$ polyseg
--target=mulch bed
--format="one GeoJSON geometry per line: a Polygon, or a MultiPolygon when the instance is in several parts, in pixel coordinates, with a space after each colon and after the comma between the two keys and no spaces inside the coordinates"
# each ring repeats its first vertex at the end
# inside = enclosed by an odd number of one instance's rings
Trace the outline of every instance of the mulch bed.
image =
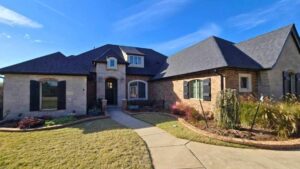
{"type": "Polygon", "coordinates": [[[250,132],[250,128],[242,127],[238,129],[224,129],[219,127],[215,121],[211,120],[209,121],[208,122],[208,129],[206,126],[203,120],[199,123],[195,123],[189,122],[190,123],[194,126],[202,130],[219,135],[228,137],[235,138],[247,139],[257,141],[280,141],[284,139],[278,137],[276,132],[272,130],[264,129],[260,128],[256,128],[251,131],[250,132]]]}

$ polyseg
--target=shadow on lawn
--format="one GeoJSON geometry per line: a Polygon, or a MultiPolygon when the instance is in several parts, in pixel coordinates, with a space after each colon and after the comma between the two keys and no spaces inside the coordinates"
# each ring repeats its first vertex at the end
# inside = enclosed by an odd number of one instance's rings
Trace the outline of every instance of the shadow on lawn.
{"type": "Polygon", "coordinates": [[[89,134],[102,132],[112,130],[118,130],[127,129],[126,127],[119,124],[110,119],[98,119],[100,120],[95,120],[86,122],[72,126],[68,127],[71,128],[73,128],[81,130],[83,134],[89,134]]]}

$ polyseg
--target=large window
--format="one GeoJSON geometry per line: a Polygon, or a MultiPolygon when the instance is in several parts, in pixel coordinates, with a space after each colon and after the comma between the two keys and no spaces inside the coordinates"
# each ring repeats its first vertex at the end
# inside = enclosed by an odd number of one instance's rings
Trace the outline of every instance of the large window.
{"type": "Polygon", "coordinates": [[[252,92],[252,81],[251,74],[239,74],[239,92],[252,92]]]}
{"type": "Polygon", "coordinates": [[[58,82],[54,80],[51,80],[47,81],[41,82],[41,109],[46,110],[57,109],[58,105],[58,82]]]}
{"type": "Polygon", "coordinates": [[[107,69],[117,69],[117,59],[113,57],[111,57],[107,59],[107,69]]]}
{"type": "Polygon", "coordinates": [[[189,98],[202,99],[203,99],[203,81],[199,80],[193,80],[189,82],[189,98]]]}
{"type": "Polygon", "coordinates": [[[136,100],[143,99],[147,99],[147,83],[145,81],[135,80],[137,81],[133,81],[129,82],[128,87],[128,96],[130,100],[136,100]]]}
{"type": "Polygon", "coordinates": [[[288,94],[292,94],[299,95],[300,93],[299,87],[300,85],[300,75],[299,73],[295,73],[290,71],[291,72],[283,72],[283,93],[284,95],[288,94]]]}
{"type": "Polygon", "coordinates": [[[128,58],[129,56],[129,61],[130,65],[128,66],[135,67],[144,67],[144,60],[143,56],[133,55],[129,55],[128,58]]]}

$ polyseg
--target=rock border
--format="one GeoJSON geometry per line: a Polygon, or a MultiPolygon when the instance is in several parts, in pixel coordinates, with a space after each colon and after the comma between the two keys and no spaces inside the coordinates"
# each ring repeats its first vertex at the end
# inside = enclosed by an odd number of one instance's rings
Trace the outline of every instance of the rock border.
{"type": "MultiPolygon", "coordinates": [[[[176,118],[179,122],[181,124],[187,128],[199,134],[210,138],[215,139],[226,142],[238,144],[262,149],[277,150],[293,150],[300,149],[300,138],[296,139],[293,139],[285,141],[257,141],[245,139],[228,137],[219,135],[202,130],[196,127],[189,123],[184,119],[175,115],[167,113],[158,113],[159,114],[165,115],[171,117],[176,118]]],[[[145,114],[150,113],[156,113],[158,112],[144,112],[145,114]]],[[[129,113],[133,115],[138,114],[143,114],[141,113],[129,113]]]]}
{"type": "Polygon", "coordinates": [[[219,135],[202,130],[192,125],[182,118],[177,117],[178,121],[183,125],[193,131],[204,136],[222,141],[232,143],[238,144],[255,147],[257,148],[275,150],[291,150],[300,149],[300,139],[295,139],[284,141],[257,141],[245,139],[228,137],[219,135]]]}
{"type": "Polygon", "coordinates": [[[0,132],[26,132],[43,131],[48,130],[59,129],[74,125],[89,121],[91,121],[101,119],[106,119],[110,117],[109,115],[105,115],[103,116],[90,117],[83,119],[82,119],[67,123],[63,124],[50,126],[44,127],[34,128],[24,129],[14,128],[10,128],[0,127],[0,132]]]}

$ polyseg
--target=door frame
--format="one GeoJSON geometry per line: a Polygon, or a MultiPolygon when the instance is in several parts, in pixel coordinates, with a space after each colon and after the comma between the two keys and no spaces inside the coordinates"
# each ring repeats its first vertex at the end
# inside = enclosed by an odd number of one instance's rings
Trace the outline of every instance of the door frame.
{"type": "Polygon", "coordinates": [[[105,99],[107,100],[107,104],[110,105],[118,105],[118,80],[116,78],[110,77],[111,78],[106,78],[105,81],[105,99]]]}

